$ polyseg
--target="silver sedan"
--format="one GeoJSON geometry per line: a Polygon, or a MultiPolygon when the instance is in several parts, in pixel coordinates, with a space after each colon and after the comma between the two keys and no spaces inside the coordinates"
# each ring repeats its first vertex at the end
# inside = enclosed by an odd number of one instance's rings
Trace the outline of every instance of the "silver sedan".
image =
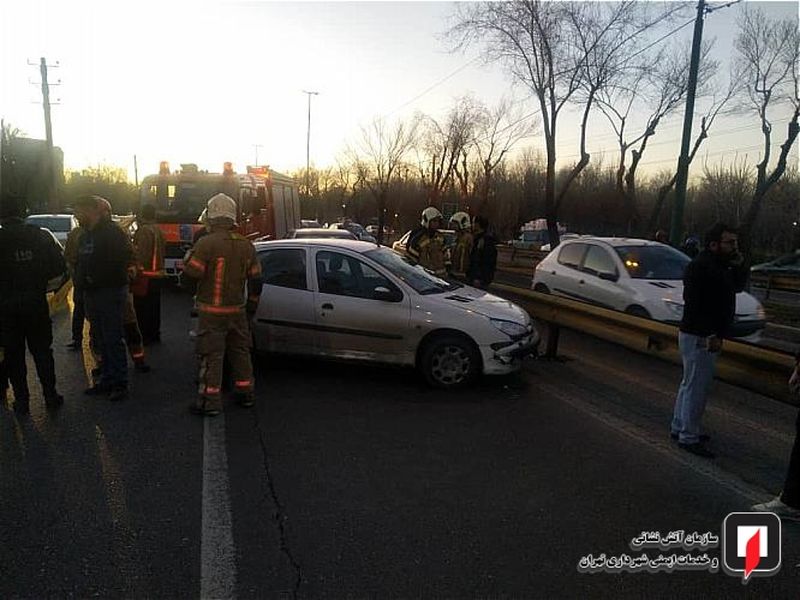
{"type": "Polygon", "coordinates": [[[517,305],[483,291],[439,278],[387,248],[360,241],[340,240],[298,240],[257,243],[256,247],[262,267],[264,282],[261,300],[253,321],[255,350],[376,362],[417,367],[432,386],[452,388],[464,385],[480,374],[504,374],[518,370],[523,357],[535,353],[540,338],[530,316],[517,305]]]}

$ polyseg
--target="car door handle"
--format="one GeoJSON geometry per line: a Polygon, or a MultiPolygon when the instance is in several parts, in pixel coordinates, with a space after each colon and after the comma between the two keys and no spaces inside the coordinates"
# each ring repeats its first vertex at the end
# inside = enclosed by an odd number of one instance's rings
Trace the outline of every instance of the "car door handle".
{"type": "Polygon", "coordinates": [[[334,308],[335,307],[331,304],[333,303],[325,303],[320,307],[324,310],[333,310],[334,308]]]}

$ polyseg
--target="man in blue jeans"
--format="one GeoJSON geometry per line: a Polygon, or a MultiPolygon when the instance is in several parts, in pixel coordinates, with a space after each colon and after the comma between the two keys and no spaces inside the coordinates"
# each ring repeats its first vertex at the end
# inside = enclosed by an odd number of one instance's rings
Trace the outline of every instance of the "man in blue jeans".
{"type": "Polygon", "coordinates": [[[706,234],[705,249],[688,265],[684,274],[684,311],[679,334],[679,345],[683,366],[683,376],[677,395],[671,427],[671,436],[678,441],[680,448],[702,457],[713,458],[713,454],[705,445],[709,438],[701,433],[703,416],[707,396],[714,374],[716,358],[722,347],[722,340],[728,334],[734,320],[736,294],[744,289],[748,273],[743,257],[738,250],[738,238],[736,230],[719,222],[706,234]]]}
{"type": "Polygon", "coordinates": [[[106,395],[109,400],[118,401],[127,398],[127,356],[124,338],[124,325],[123,316],[128,293],[129,268],[133,263],[133,248],[126,234],[112,221],[110,203],[99,196],[87,196],[79,199],[75,204],[76,217],[87,230],[80,240],[76,273],[76,287],[83,290],[86,313],[90,321],[98,342],[102,360],[99,380],[84,392],[88,395],[106,395]]]}

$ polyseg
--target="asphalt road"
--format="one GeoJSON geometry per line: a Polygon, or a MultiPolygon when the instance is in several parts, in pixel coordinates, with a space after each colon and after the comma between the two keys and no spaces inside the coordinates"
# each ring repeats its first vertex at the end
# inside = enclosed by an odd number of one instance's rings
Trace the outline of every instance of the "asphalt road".
{"type": "Polygon", "coordinates": [[[793,434],[794,408],[717,382],[705,419],[718,459],[709,462],[678,450],[666,434],[679,368],[570,332],[562,333],[561,362],[529,362],[520,375],[483,380],[458,396],[430,390],[410,371],[277,357],[259,359],[257,410],[226,406],[224,417],[205,422],[185,410],[195,390],[187,295],[165,294],[163,343],[148,349],[154,372],[132,375],[131,398],[120,405],[82,396],[88,359],[62,349],[70,334],[65,313],[55,318],[56,360],[66,406],[55,416],[48,416],[34,397],[31,418],[19,421],[10,410],[0,411],[0,597],[141,597],[174,598],[234,595],[245,598],[436,597],[616,598],[631,597],[796,597],[800,584],[800,525],[784,524],[782,569],[775,577],[742,581],[721,573],[579,574],[576,565],[585,554],[630,554],[629,540],[644,530],[719,531],[725,516],[779,491],[793,434]]]}

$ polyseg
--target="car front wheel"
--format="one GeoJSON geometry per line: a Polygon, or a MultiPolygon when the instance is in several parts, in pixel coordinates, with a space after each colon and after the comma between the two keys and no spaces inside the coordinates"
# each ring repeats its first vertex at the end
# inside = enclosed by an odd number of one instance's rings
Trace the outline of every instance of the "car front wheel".
{"type": "Polygon", "coordinates": [[[455,389],[466,385],[476,377],[480,369],[480,355],[478,351],[470,341],[459,336],[448,335],[436,338],[427,344],[421,355],[420,368],[426,380],[430,385],[443,389],[455,389]]]}

